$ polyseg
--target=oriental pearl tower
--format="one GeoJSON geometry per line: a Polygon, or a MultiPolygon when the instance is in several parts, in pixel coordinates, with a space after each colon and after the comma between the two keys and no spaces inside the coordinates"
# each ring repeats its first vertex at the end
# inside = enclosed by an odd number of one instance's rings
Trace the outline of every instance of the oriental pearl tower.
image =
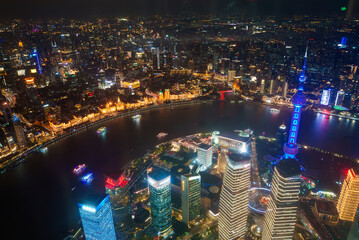
{"type": "Polygon", "coordinates": [[[306,103],[306,97],[303,92],[303,86],[306,79],[307,78],[305,74],[306,68],[306,64],[308,48],[308,44],[307,46],[304,58],[304,62],[302,72],[299,77],[299,85],[298,90],[292,98],[292,103],[294,107],[294,110],[292,116],[291,125],[289,131],[288,142],[284,144],[283,151],[284,149],[284,154],[283,158],[292,158],[296,159],[296,155],[299,151],[299,149],[297,143],[297,138],[298,134],[302,108],[306,103]]]}

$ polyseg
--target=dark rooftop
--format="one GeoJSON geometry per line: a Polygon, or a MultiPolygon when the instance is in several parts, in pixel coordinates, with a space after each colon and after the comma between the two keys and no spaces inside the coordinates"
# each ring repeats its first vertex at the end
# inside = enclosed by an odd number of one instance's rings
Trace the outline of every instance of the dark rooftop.
{"type": "Polygon", "coordinates": [[[152,171],[148,173],[148,176],[157,181],[159,181],[163,179],[164,179],[170,175],[170,173],[164,169],[162,168],[157,167],[153,167],[152,171]]]}
{"type": "Polygon", "coordinates": [[[316,207],[319,213],[330,215],[338,215],[338,212],[336,208],[335,203],[330,201],[316,200],[315,205],[316,203],[316,207]]]}
{"type": "Polygon", "coordinates": [[[287,158],[289,159],[283,159],[278,162],[276,166],[276,168],[283,177],[290,177],[297,176],[301,174],[301,171],[300,166],[297,160],[292,158],[287,158]]]}
{"type": "Polygon", "coordinates": [[[248,153],[246,154],[241,153],[237,152],[230,152],[227,156],[228,158],[234,162],[237,162],[246,161],[250,160],[251,156],[248,153]]]}
{"type": "Polygon", "coordinates": [[[211,146],[211,145],[206,144],[202,143],[197,146],[202,149],[207,150],[212,147],[211,146]]]}

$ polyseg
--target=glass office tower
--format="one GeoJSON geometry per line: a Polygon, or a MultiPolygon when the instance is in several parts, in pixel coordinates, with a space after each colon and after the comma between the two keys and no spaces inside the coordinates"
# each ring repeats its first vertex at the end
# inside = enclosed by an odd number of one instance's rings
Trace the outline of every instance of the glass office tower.
{"type": "Polygon", "coordinates": [[[81,203],[78,204],[82,223],[85,235],[86,240],[116,240],[115,230],[112,215],[110,202],[109,195],[105,194],[100,194],[96,195],[92,195],[87,198],[81,203]]]}
{"type": "Polygon", "coordinates": [[[158,235],[167,236],[172,232],[172,216],[171,195],[171,191],[170,174],[163,169],[159,168],[153,168],[148,174],[148,180],[150,196],[151,215],[152,221],[152,225],[158,233],[158,235]]]}

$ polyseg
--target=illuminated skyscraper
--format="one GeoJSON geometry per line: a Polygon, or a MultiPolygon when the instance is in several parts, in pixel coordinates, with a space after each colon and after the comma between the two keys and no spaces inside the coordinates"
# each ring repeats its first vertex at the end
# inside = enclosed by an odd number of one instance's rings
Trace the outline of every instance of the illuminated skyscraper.
{"type": "Polygon", "coordinates": [[[276,134],[277,142],[279,146],[282,146],[287,142],[288,138],[287,133],[287,129],[285,125],[283,123],[279,128],[276,134]]]}
{"type": "Polygon", "coordinates": [[[302,72],[300,76],[299,77],[299,85],[298,90],[292,98],[292,103],[294,107],[294,110],[292,116],[291,125],[289,130],[288,141],[284,146],[284,158],[295,158],[295,157],[299,150],[297,143],[297,139],[298,135],[300,120],[302,108],[305,105],[306,101],[306,97],[303,92],[303,85],[306,79],[305,71],[306,69],[306,63],[308,47],[307,47],[304,58],[304,62],[302,72]]]}
{"type": "Polygon", "coordinates": [[[152,225],[159,235],[168,236],[172,231],[172,217],[171,194],[171,189],[170,176],[168,172],[160,168],[155,168],[148,173],[148,180],[150,196],[151,214],[152,221],[152,225]]]}
{"type": "Polygon", "coordinates": [[[111,209],[109,195],[103,194],[97,195],[92,195],[87,198],[83,203],[78,203],[82,223],[86,240],[116,240],[115,230],[114,227],[111,209]]]}
{"type": "Polygon", "coordinates": [[[115,230],[118,237],[127,230],[128,224],[126,220],[129,216],[128,212],[129,204],[129,197],[127,185],[128,182],[125,176],[124,172],[120,177],[112,175],[107,175],[105,189],[106,187],[106,193],[109,194],[112,212],[113,217],[115,225],[115,230]]]}
{"type": "Polygon", "coordinates": [[[227,164],[227,158],[228,148],[227,148],[224,146],[222,146],[219,151],[218,153],[217,166],[217,173],[221,175],[222,176],[224,175],[227,164]]]}
{"type": "Polygon", "coordinates": [[[218,225],[219,229],[219,239],[224,240],[230,240],[244,237],[247,227],[248,204],[249,196],[248,192],[250,185],[250,156],[231,153],[227,158],[227,165],[223,180],[223,184],[220,196],[218,225]]]}
{"type": "Polygon", "coordinates": [[[219,136],[220,132],[219,131],[216,131],[212,132],[212,145],[218,145],[219,141],[219,136]]]}
{"type": "Polygon", "coordinates": [[[285,98],[287,98],[288,84],[288,83],[286,80],[283,84],[283,89],[282,96],[285,98]]]}
{"type": "Polygon", "coordinates": [[[320,104],[326,106],[330,103],[331,89],[324,89],[322,93],[322,95],[321,99],[320,104]]]}
{"type": "Polygon", "coordinates": [[[343,183],[339,198],[337,205],[337,209],[339,214],[339,218],[342,220],[349,221],[353,221],[358,207],[359,201],[359,176],[357,172],[352,169],[351,168],[348,172],[347,176],[343,183]]]}
{"type": "Polygon", "coordinates": [[[345,92],[341,90],[342,91],[338,91],[337,94],[335,102],[335,106],[342,106],[343,104],[344,99],[345,95],[345,92]]]}
{"type": "Polygon", "coordinates": [[[181,180],[182,202],[182,221],[188,225],[189,225],[190,222],[194,220],[199,216],[201,192],[201,176],[197,174],[186,174],[181,176],[181,180]]]}
{"type": "Polygon", "coordinates": [[[263,78],[261,81],[260,93],[263,94],[264,94],[265,90],[265,81],[263,78]]]}
{"type": "Polygon", "coordinates": [[[280,160],[274,168],[273,179],[271,185],[271,198],[268,204],[264,221],[262,240],[266,240],[287,239],[285,240],[293,239],[294,230],[296,221],[298,200],[301,178],[301,174],[300,167],[296,159],[288,158],[280,160]]]}
{"type": "Polygon", "coordinates": [[[15,115],[13,115],[13,124],[15,132],[16,138],[18,144],[21,148],[26,146],[27,142],[25,136],[24,129],[21,123],[19,118],[15,115]]]}
{"type": "Polygon", "coordinates": [[[274,94],[275,81],[272,79],[270,82],[269,94],[272,95],[274,94]]]}
{"type": "Polygon", "coordinates": [[[213,152],[212,146],[205,144],[203,144],[203,143],[199,145],[197,151],[197,157],[198,163],[200,166],[200,171],[204,171],[208,169],[212,166],[212,162],[213,152]]]}

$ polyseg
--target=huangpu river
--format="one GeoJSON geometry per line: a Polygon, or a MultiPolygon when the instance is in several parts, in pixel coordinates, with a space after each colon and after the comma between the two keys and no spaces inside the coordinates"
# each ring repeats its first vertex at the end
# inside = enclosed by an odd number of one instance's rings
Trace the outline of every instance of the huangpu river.
{"type": "MultiPolygon", "coordinates": [[[[101,125],[89,128],[76,134],[49,145],[48,150],[45,154],[37,153],[26,159],[24,163],[12,170],[0,175],[2,232],[2,236],[12,236],[7,239],[63,239],[67,234],[69,230],[76,226],[79,220],[79,214],[77,206],[79,197],[80,180],[72,173],[73,167],[86,162],[88,170],[93,172],[95,179],[90,187],[100,192],[104,192],[104,173],[119,171],[127,162],[141,156],[161,142],[156,136],[160,132],[168,132],[163,141],[200,132],[211,132],[217,130],[223,133],[231,133],[235,130],[250,128],[257,134],[274,138],[279,126],[283,123],[289,126],[291,115],[291,109],[281,109],[279,113],[271,113],[270,107],[255,103],[247,103],[213,102],[204,104],[195,104],[147,111],[143,112],[140,119],[134,120],[130,116],[117,118],[104,123],[108,130],[105,134],[99,135],[95,132],[101,125]]],[[[350,120],[318,114],[310,111],[303,111],[298,143],[346,155],[352,158],[359,159],[359,121],[350,120]]],[[[317,163],[325,167],[326,163],[322,161],[317,163]]],[[[314,162],[320,160],[313,158],[314,162]]]]}

